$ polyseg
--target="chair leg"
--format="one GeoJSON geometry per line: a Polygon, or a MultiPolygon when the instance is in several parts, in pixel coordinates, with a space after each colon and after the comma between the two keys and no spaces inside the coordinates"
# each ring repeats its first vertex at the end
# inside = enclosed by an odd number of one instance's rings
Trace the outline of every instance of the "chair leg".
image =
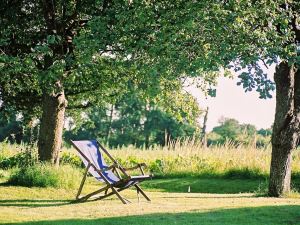
{"type": "Polygon", "coordinates": [[[128,202],[126,203],[133,203],[131,201],[123,197],[122,198],[126,201],[128,202]]]}
{"type": "Polygon", "coordinates": [[[112,192],[117,195],[117,197],[121,200],[123,204],[127,204],[126,200],[123,198],[115,188],[111,186],[112,192]]]}
{"type": "Polygon", "coordinates": [[[102,191],[106,191],[109,187],[107,186],[105,187],[104,187],[91,193],[86,195],[82,197],[77,199],[77,201],[86,201],[91,197],[94,195],[101,193],[102,191]]]}
{"type": "Polygon", "coordinates": [[[90,167],[90,165],[89,163],[86,169],[82,180],[78,191],[76,196],[76,200],[78,200],[83,188],[87,175],[89,167],[90,167]]]}
{"type": "MultiPolygon", "coordinates": [[[[112,191],[112,192],[109,193],[103,196],[99,197],[93,200],[97,201],[95,200],[101,200],[115,194],[116,193],[112,191]]],[[[125,201],[127,202],[125,203],[123,204],[131,203],[131,201],[123,197],[121,198],[125,201]]]]}
{"type": "Polygon", "coordinates": [[[136,184],[134,186],[136,187],[137,191],[139,191],[144,197],[147,201],[152,201],[150,199],[140,187],[136,184]]]}
{"type": "Polygon", "coordinates": [[[101,200],[110,196],[116,193],[112,192],[111,192],[107,194],[107,191],[108,189],[105,191],[106,193],[104,196],[101,196],[95,199],[92,199],[96,201],[97,200],[101,200]]]}

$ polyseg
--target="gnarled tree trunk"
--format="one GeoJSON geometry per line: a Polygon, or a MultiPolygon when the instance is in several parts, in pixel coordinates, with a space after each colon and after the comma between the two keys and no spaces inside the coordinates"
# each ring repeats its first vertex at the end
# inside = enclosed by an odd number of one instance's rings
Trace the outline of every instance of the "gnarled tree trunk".
{"type": "Polygon", "coordinates": [[[274,78],[276,85],[276,111],[274,124],[272,138],[272,155],[270,172],[269,191],[270,196],[278,197],[290,191],[291,177],[291,158],[292,150],[296,148],[299,140],[300,110],[300,72],[294,65],[290,65],[286,62],[281,62],[276,68],[274,78]]]}
{"type": "Polygon", "coordinates": [[[59,164],[59,152],[61,148],[62,142],[62,136],[64,121],[65,110],[67,102],[65,97],[64,92],[62,92],[58,94],[44,94],[43,99],[42,114],[40,132],[38,143],[38,147],[39,159],[42,161],[49,161],[52,163],[59,164]]]}

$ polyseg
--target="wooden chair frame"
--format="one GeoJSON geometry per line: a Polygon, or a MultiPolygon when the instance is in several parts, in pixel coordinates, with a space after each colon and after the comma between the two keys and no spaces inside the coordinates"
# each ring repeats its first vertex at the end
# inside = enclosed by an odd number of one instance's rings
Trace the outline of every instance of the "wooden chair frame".
{"type": "Polygon", "coordinates": [[[104,195],[96,198],[93,200],[100,200],[115,194],[122,202],[124,204],[131,203],[129,200],[121,196],[119,192],[120,192],[132,186],[136,188],[139,201],[139,193],[141,193],[146,200],[150,202],[151,200],[141,188],[138,183],[148,178],[152,178],[152,174],[144,178],[145,179],[136,180],[129,175],[126,171],[134,170],[139,168],[143,176],[144,172],[143,167],[147,167],[145,163],[138,164],[131,168],[126,168],[122,167],[104,147],[97,141],[99,148],[104,152],[113,163],[114,164],[104,169],[100,170],[90,161],[76,145],[71,139],[72,144],[79,153],[88,163],[88,164],[85,170],[84,175],[77,193],[75,202],[82,202],[86,201],[93,196],[98,194],[104,191],[104,195]],[[106,185],[95,191],[88,194],[84,196],[80,197],[80,195],[84,186],[88,172],[88,171],[91,166],[99,175],[103,180],[106,185]],[[112,170],[117,176],[120,180],[114,183],[110,183],[107,179],[102,173],[108,170],[112,170]],[[125,185],[132,181],[133,184],[125,185]],[[121,171],[124,177],[122,177],[119,171],[121,171]],[[109,189],[112,191],[108,193],[109,189]]]}

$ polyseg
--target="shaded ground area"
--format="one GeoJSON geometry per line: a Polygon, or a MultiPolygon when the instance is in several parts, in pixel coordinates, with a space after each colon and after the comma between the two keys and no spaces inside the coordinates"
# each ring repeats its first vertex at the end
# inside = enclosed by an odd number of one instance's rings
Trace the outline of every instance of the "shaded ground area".
{"type": "Polygon", "coordinates": [[[223,194],[246,193],[252,193],[258,191],[267,187],[267,181],[258,179],[257,180],[243,179],[238,179],[206,178],[189,177],[185,178],[179,178],[159,179],[155,179],[150,182],[143,183],[142,186],[147,189],[156,190],[167,192],[172,192],[185,193],[189,190],[193,193],[214,193],[223,194]]]}
{"type": "Polygon", "coordinates": [[[37,199],[32,199],[34,200],[26,199],[7,199],[5,200],[0,200],[0,207],[4,207],[4,206],[8,207],[12,206],[13,207],[27,207],[31,208],[42,207],[50,207],[57,206],[68,205],[72,203],[70,200],[60,200],[42,199],[43,200],[37,199]]]}
{"type": "Polygon", "coordinates": [[[27,222],[19,223],[10,223],[8,224],[37,225],[77,225],[112,224],[128,225],[129,224],[141,224],[145,225],[150,224],[195,224],[214,225],[223,224],[221,225],[247,224],[251,225],[262,224],[267,225],[300,224],[300,206],[288,205],[282,206],[275,206],[253,207],[233,209],[218,210],[207,212],[197,212],[175,213],[162,213],[132,216],[114,217],[110,218],[88,219],[72,219],[48,221],[27,222]]]}

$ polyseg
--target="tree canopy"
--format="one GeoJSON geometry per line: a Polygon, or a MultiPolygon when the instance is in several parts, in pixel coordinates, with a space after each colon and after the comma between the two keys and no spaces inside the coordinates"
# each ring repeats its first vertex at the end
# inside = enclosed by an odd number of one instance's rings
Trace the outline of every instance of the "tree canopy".
{"type": "Polygon", "coordinates": [[[41,115],[41,130],[39,140],[39,155],[42,160],[58,159],[66,107],[71,108],[81,108],[115,101],[116,96],[120,96],[126,92],[129,81],[148,92],[153,97],[162,90],[155,84],[191,77],[200,77],[199,86],[209,89],[208,93],[214,95],[215,91],[213,85],[221,70],[233,69],[239,73],[240,84],[246,91],[257,90],[262,98],[271,97],[270,92],[275,89],[275,85],[262,70],[262,65],[267,66],[273,63],[279,64],[275,74],[276,94],[277,103],[272,142],[273,147],[270,194],[277,197],[285,190],[289,191],[290,181],[290,166],[291,150],[295,148],[299,138],[300,116],[300,104],[299,53],[300,31],[299,20],[300,2],[296,0],[212,0],[204,1],[184,0],[165,1],[85,0],[63,1],[59,0],[45,1],[17,0],[15,1],[1,1],[0,6],[1,19],[0,28],[0,91],[1,109],[23,111],[25,115],[41,115]]]}
{"type": "Polygon", "coordinates": [[[129,79],[139,83],[142,79],[145,87],[151,87],[154,80],[166,77],[173,79],[186,75],[203,77],[203,82],[213,83],[217,74],[210,71],[218,71],[222,68],[233,68],[238,71],[244,67],[249,71],[240,74],[241,83],[247,91],[254,89],[260,92],[262,98],[270,97],[269,91],[274,89],[274,85],[261,70],[259,62],[266,65],[278,62],[279,59],[294,62],[300,60],[295,51],[297,42],[293,35],[299,36],[297,16],[300,4],[296,1],[290,1],[287,7],[283,1],[224,1],[212,0],[203,2],[187,1],[113,1],[55,1],[55,6],[50,3],[20,0],[14,5],[7,1],[2,2],[0,6],[2,17],[0,40],[1,54],[1,98],[4,106],[11,106],[32,111],[41,105],[41,96],[44,91],[63,87],[68,99],[70,108],[101,101],[110,100],[124,90],[129,79]],[[55,8],[45,16],[46,7],[55,8]],[[57,81],[63,84],[58,85],[57,81]]]}
{"type": "Polygon", "coordinates": [[[168,90],[164,90],[154,98],[150,98],[144,95],[142,89],[137,89],[132,86],[127,88],[129,91],[113,104],[107,104],[100,107],[91,107],[83,116],[75,117],[75,121],[71,124],[70,128],[65,135],[69,139],[85,139],[91,137],[98,137],[106,143],[112,146],[132,145],[148,147],[152,145],[167,145],[172,141],[183,138],[187,138],[193,136],[199,136],[199,126],[198,121],[201,111],[195,99],[188,93],[182,90],[180,84],[177,89],[168,90]]]}

